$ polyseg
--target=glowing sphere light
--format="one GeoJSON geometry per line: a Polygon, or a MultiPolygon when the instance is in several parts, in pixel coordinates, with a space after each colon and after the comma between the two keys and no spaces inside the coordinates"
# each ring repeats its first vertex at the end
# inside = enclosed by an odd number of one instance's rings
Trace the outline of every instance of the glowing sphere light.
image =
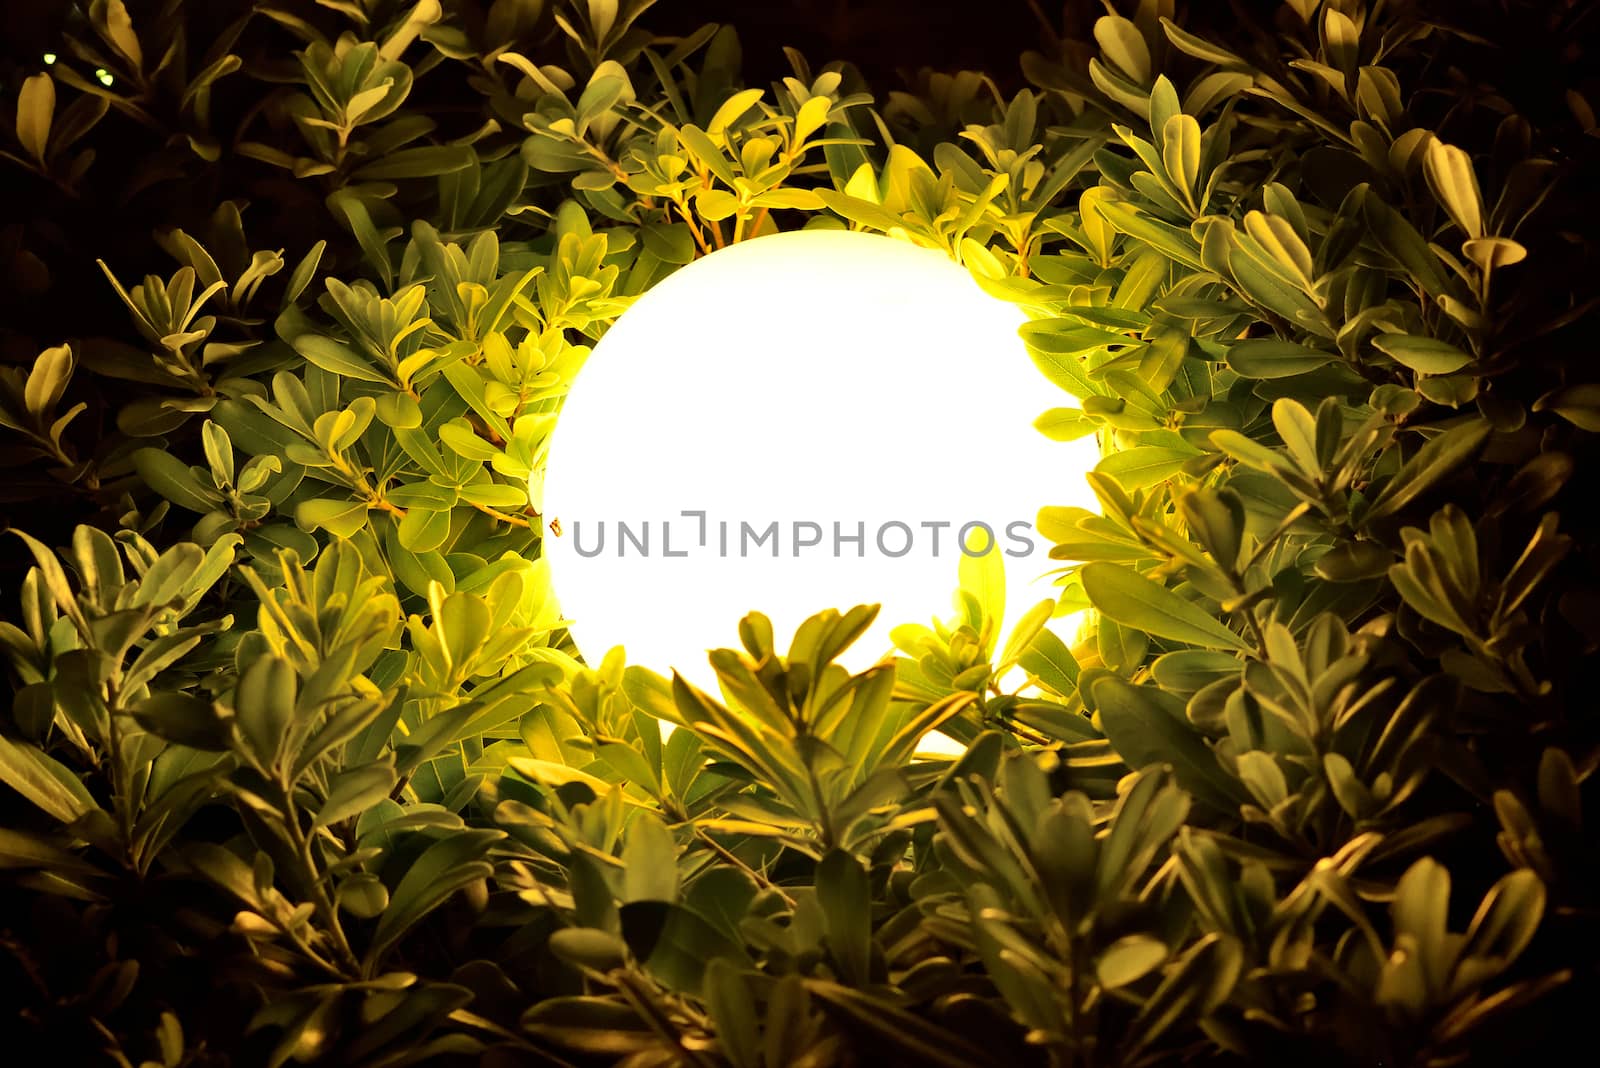
{"type": "Polygon", "coordinates": [[[577,645],[594,662],[613,645],[625,645],[629,660],[667,674],[671,668],[716,693],[705,650],[738,645],[737,622],[753,609],[769,615],[781,651],[800,622],[818,610],[881,602],[878,621],[843,661],[858,670],[889,651],[892,626],[951,617],[960,554],[994,543],[1005,556],[1008,624],[1055,590],[1043,575],[1055,566],[1034,524],[1042,504],[1091,505],[1083,475],[1099,458],[1093,438],[1053,443],[1032,426],[1038,414],[1063,399],[1033,365],[1017,332],[1025,314],[982,291],[966,270],[941,253],[892,238],[845,231],[810,230],[766,236],[721,249],[678,270],[644,294],[611,326],[579,372],[551,438],[542,509],[562,530],[544,541],[556,593],[577,645]]]}

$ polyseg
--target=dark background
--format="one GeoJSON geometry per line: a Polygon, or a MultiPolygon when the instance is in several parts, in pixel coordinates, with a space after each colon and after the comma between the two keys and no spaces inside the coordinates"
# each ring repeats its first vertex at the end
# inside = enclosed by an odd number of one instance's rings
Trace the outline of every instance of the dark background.
{"type": "Polygon", "coordinates": [[[876,88],[894,88],[922,66],[942,70],[974,69],[989,72],[1002,86],[1021,87],[1018,59],[1023,50],[1039,47],[1043,32],[1041,12],[1059,27],[1064,7],[1088,25],[1105,10],[1096,0],[1040,0],[1036,6],[1027,0],[986,0],[982,2],[888,0],[661,0],[641,21],[665,32],[683,32],[708,21],[736,25],[744,49],[747,77],[756,84],[790,73],[782,48],[794,47],[818,67],[837,58],[852,61],[876,88]]]}
{"type": "MultiPolygon", "coordinates": [[[[750,82],[759,83],[791,73],[782,47],[795,47],[817,67],[833,59],[853,60],[875,85],[897,86],[897,71],[921,68],[987,70],[1004,84],[1021,85],[1017,62],[1021,51],[1037,46],[1041,36],[1040,11],[1059,27],[1065,7],[1085,29],[1106,9],[1096,0],[1038,0],[1037,11],[1030,0],[984,0],[977,2],[898,0],[661,0],[640,19],[641,26],[665,34],[685,33],[708,21],[738,26],[750,82]]],[[[53,49],[71,0],[0,0],[0,46],[8,68],[35,71],[40,53],[53,49]]],[[[213,0],[221,24],[233,13],[247,8],[253,0],[213,0]]],[[[160,6],[149,0],[126,0],[137,25],[141,15],[160,6]]],[[[312,0],[279,0],[279,7],[316,9],[312,0]]],[[[1227,0],[1210,0],[1222,12],[1229,7],[1227,0]]]]}
{"type": "MultiPolygon", "coordinates": [[[[797,48],[815,68],[840,58],[855,63],[878,93],[901,87],[919,68],[985,70],[1007,94],[1023,87],[1018,56],[1028,49],[1052,50],[1047,42],[1054,31],[1079,40],[1090,40],[1093,23],[1108,7],[1099,0],[659,0],[638,23],[661,34],[684,34],[707,22],[736,25],[743,48],[747,84],[760,85],[791,73],[783,47],[797,48]]],[[[1390,0],[1437,11],[1442,21],[1474,29],[1499,52],[1506,71],[1496,81],[1548,100],[1560,100],[1573,81],[1594,82],[1600,73],[1581,58],[1600,27],[1594,0],[1390,0]]],[[[60,28],[72,6],[87,7],[87,0],[0,0],[0,84],[8,94],[39,67],[39,55],[59,48],[60,28]]],[[[1282,0],[1178,0],[1177,17],[1190,31],[1227,30],[1240,22],[1266,27],[1288,14],[1282,0]]],[[[210,0],[219,29],[256,0],[210,0]]],[[[136,23],[160,9],[163,0],[125,0],[136,23]]],[[[327,12],[311,0],[277,0],[277,7],[327,12]]],[[[1126,14],[1137,8],[1136,0],[1113,0],[1111,6],[1126,14]]]]}

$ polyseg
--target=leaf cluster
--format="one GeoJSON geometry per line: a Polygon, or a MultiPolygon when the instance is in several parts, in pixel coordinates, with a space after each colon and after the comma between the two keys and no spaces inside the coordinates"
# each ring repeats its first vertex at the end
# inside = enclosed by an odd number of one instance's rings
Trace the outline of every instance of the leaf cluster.
{"type": "MultiPolygon", "coordinates": [[[[1582,689],[1600,633],[1595,531],[1585,518],[1600,403],[1586,332],[1592,293],[1593,112],[1575,87],[1554,112],[1505,71],[1482,24],[1441,4],[1289,0],[1222,30],[1161,0],[1042,28],[1013,94],[983,72],[932,73],[880,98],[846,62],[746,87],[733,28],[652,34],[645,0],[351,0],[243,5],[99,0],[75,7],[55,60],[12,87],[4,159],[44,207],[0,233],[26,303],[6,328],[0,399],[12,586],[0,636],[15,695],[0,722],[0,955],[25,982],[19,1035],[124,1065],[473,1063],[771,1068],[794,1065],[1460,1064],[1580,1033],[1600,947],[1592,824],[1600,733],[1582,689]],[[895,623],[896,654],[855,675],[837,663],[877,608],[821,605],[783,650],[760,612],[710,636],[714,692],[624,653],[574,649],[543,558],[542,469],[562,399],[595,343],[635,297],[682,265],[732,243],[799,226],[865,229],[942,250],[1028,317],[1021,335],[1041,375],[1041,434],[1100,440],[1094,510],[1045,505],[1035,525],[1053,546],[1055,589],[1008,633],[999,558],[964,558],[949,617],[895,623]],[[955,758],[922,750],[933,729],[964,744],[955,758]]],[[[1582,55],[1581,14],[1506,0],[1504,21],[1539,18],[1582,55]]],[[[772,320],[826,309],[799,293],[772,320]]]]}

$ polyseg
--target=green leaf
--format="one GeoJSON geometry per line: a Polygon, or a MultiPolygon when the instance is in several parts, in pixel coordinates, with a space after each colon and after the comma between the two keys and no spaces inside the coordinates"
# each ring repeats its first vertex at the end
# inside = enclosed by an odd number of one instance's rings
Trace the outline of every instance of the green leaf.
{"type": "Polygon", "coordinates": [[[1245,466],[1270,474],[1293,470],[1293,465],[1284,457],[1272,449],[1237,431],[1223,429],[1214,431],[1210,435],[1210,440],[1219,449],[1245,466]]]}
{"type": "Polygon", "coordinates": [[[1483,271],[1487,272],[1522,262],[1527,256],[1527,249],[1521,243],[1506,237],[1486,237],[1465,241],[1462,247],[1463,253],[1483,271]]]}
{"type": "Polygon", "coordinates": [[[1600,433],[1600,383],[1579,383],[1543,395],[1533,405],[1534,411],[1552,411],[1577,427],[1592,433],[1600,433]]]}
{"type": "Polygon", "coordinates": [[[1100,48],[1102,56],[1136,84],[1142,86],[1150,83],[1152,75],[1152,61],[1149,47],[1138,27],[1133,21],[1119,15],[1105,15],[1096,20],[1092,33],[1100,48]]]}
{"type": "Polygon", "coordinates": [[[1244,663],[1232,654],[1201,650],[1186,649],[1164,654],[1156,659],[1151,667],[1152,676],[1163,689],[1176,693],[1194,693],[1221,679],[1227,678],[1238,679],[1244,663]]]}
{"type": "Polygon", "coordinates": [[[1094,707],[1111,746],[1134,771],[1157,764],[1170,764],[1182,788],[1219,811],[1231,814],[1251,799],[1249,794],[1221,765],[1205,739],[1186,721],[1181,699],[1148,686],[1138,686],[1114,675],[1102,675],[1093,682],[1094,707]]]}
{"type": "Polygon", "coordinates": [[[217,486],[233,485],[235,478],[235,467],[232,443],[225,429],[215,422],[208,419],[202,426],[202,438],[203,450],[217,486]]]}
{"type": "Polygon", "coordinates": [[[1034,425],[1044,436],[1055,441],[1069,441],[1076,440],[1097,432],[1098,424],[1089,418],[1079,409],[1057,407],[1048,410],[1035,420],[1034,425]]]}
{"type": "Polygon", "coordinates": [[[719,106],[706,127],[706,133],[714,137],[720,134],[758,102],[764,94],[764,90],[757,88],[750,88],[733,93],[719,106]]]}
{"type": "Polygon", "coordinates": [[[259,657],[247,667],[237,683],[233,700],[235,715],[241,734],[251,753],[261,766],[269,768],[275,765],[296,710],[297,676],[289,661],[270,654],[259,657]]]}
{"type": "Polygon", "coordinates": [[[1290,455],[1308,477],[1316,477],[1321,471],[1322,466],[1318,451],[1315,419],[1305,406],[1294,400],[1284,397],[1274,402],[1271,411],[1272,420],[1290,455]]]}
{"type": "Polygon", "coordinates": [[[1291,377],[1322,367],[1339,359],[1337,354],[1325,352],[1274,338],[1241,340],[1228,348],[1226,357],[1227,365],[1242,377],[1254,379],[1277,379],[1291,377]]]}
{"type": "Polygon", "coordinates": [[[490,443],[476,434],[465,420],[456,420],[439,426],[438,432],[439,438],[454,451],[466,459],[482,463],[490,462],[500,455],[500,450],[490,443]]]}
{"type": "Polygon", "coordinates": [[[226,726],[218,715],[211,701],[188,693],[155,693],[135,707],[134,716],[141,726],[162,738],[197,749],[208,751],[222,751],[229,745],[226,726]]]}
{"type": "Polygon", "coordinates": [[[1098,209],[1112,226],[1175,261],[1196,271],[1205,269],[1200,257],[1200,246],[1189,232],[1161,221],[1130,203],[1119,201],[1105,200],[1098,203],[1098,209]]]}
{"type": "Polygon", "coordinates": [[[76,854],[63,849],[61,845],[37,834],[6,828],[0,828],[0,870],[39,870],[57,873],[70,873],[91,878],[104,877],[105,872],[76,854]]]}
{"type": "Polygon", "coordinates": [[[1250,646],[1207,612],[1160,585],[1131,570],[1109,562],[1095,562],[1083,565],[1081,575],[1085,591],[1096,609],[1117,622],[1152,635],[1206,648],[1248,650],[1250,646]]]}
{"type": "Polygon", "coordinates": [[[1114,344],[1131,344],[1133,339],[1119,332],[1081,325],[1065,319],[1029,321],[1020,328],[1019,334],[1029,346],[1042,352],[1058,355],[1069,355],[1085,353],[1114,344]]]}
{"type": "Polygon", "coordinates": [[[1130,675],[1142,665],[1148,653],[1150,637],[1143,631],[1121,625],[1102,613],[1097,620],[1097,647],[1101,658],[1107,668],[1121,675],[1130,675]]]}
{"type": "Polygon", "coordinates": [[[1437,987],[1442,985],[1446,976],[1447,926],[1451,881],[1448,870],[1430,857],[1423,857],[1410,866],[1397,882],[1391,909],[1396,936],[1408,936],[1414,940],[1415,953],[1425,976],[1437,987]]]}
{"type": "Polygon", "coordinates": [[[1423,162],[1424,173],[1430,189],[1468,239],[1482,238],[1484,234],[1482,198],[1470,158],[1464,151],[1433,138],[1429,142],[1423,162]]]}
{"type": "MultiPolygon", "coordinates": [[[[26,409],[42,421],[52,420],[55,415],[54,409],[66,390],[75,368],[75,362],[70,345],[60,345],[43,350],[35,360],[33,368],[28,374],[24,388],[23,398],[26,409]]],[[[59,441],[59,433],[69,416],[55,421],[51,437],[59,441]]]]}
{"type": "Polygon", "coordinates": [[[142,48],[123,0],[104,0],[93,15],[97,28],[117,52],[121,54],[135,69],[142,69],[142,48]]]}
{"type": "Polygon", "coordinates": [[[398,779],[392,764],[384,763],[356,767],[344,772],[331,782],[326,800],[317,813],[313,826],[318,827],[329,826],[359,815],[390,795],[398,779]]]}
{"type": "Polygon", "coordinates": [[[1292,222],[1287,218],[1258,211],[1249,211],[1244,218],[1244,231],[1275,264],[1305,288],[1309,289],[1315,282],[1315,272],[1311,253],[1296,231],[1292,222]]]}
{"type": "Polygon", "coordinates": [[[368,920],[377,918],[389,904],[388,888],[374,875],[366,873],[358,873],[341,882],[336,891],[337,904],[343,910],[360,919],[368,920]]]}
{"type": "Polygon", "coordinates": [[[619,910],[623,936],[633,954],[645,963],[652,975],[670,989],[687,994],[698,994],[707,963],[720,958],[748,967],[751,963],[743,948],[699,915],[682,906],[662,901],[638,901],[625,904],[619,910]]]}
{"type": "Polygon", "coordinates": [[[1473,363],[1472,356],[1453,345],[1430,337],[1402,334],[1382,334],[1373,338],[1372,344],[1397,362],[1414,371],[1431,375],[1451,374],[1473,363]]]}
{"type": "Polygon", "coordinates": [[[469,168],[478,165],[477,156],[471,147],[466,145],[416,146],[391,152],[372,162],[357,169],[352,177],[360,181],[389,181],[433,177],[469,168]]]}
{"type": "Polygon", "coordinates": [[[854,857],[840,850],[833,850],[824,856],[816,871],[816,894],[824,917],[828,947],[840,969],[841,978],[850,985],[860,986],[869,982],[871,957],[871,917],[872,897],[866,871],[854,857]]]}
{"type": "Polygon", "coordinates": [[[485,597],[467,592],[456,592],[445,597],[439,608],[434,624],[442,640],[449,663],[458,667],[469,663],[480,653],[494,626],[493,616],[485,597]]]}
{"type": "Polygon", "coordinates": [[[1487,439],[1492,429],[1488,422],[1479,418],[1474,418],[1437,435],[1425,444],[1384,487],[1364,519],[1370,521],[1391,515],[1403,508],[1465,463],[1477,453],[1487,439]]]}
{"type": "Polygon", "coordinates": [[[500,509],[521,509],[529,503],[526,490],[520,486],[488,481],[470,483],[460,488],[460,497],[471,504],[500,509]]]}
{"type": "Polygon", "coordinates": [[[313,279],[326,246],[326,240],[319,240],[312,247],[291,274],[285,290],[283,300],[285,308],[293,304],[305,290],[313,279]]]}
{"type": "Polygon", "coordinates": [[[357,355],[353,350],[329,337],[316,334],[304,334],[292,339],[291,346],[302,356],[314,365],[335,375],[360,381],[382,384],[395,385],[388,376],[357,355]]]}
{"type": "Polygon", "coordinates": [[[606,931],[588,927],[574,927],[556,931],[550,936],[549,945],[552,952],[569,963],[602,974],[627,965],[627,945],[618,937],[606,931]]]}
{"type": "Polygon", "coordinates": [[[834,1010],[895,1048],[904,1051],[906,1057],[893,1062],[952,1068],[964,1068],[993,1062],[986,1051],[975,1046],[962,1037],[886,1000],[881,996],[818,979],[807,980],[806,987],[834,1010]]]}
{"type": "Polygon", "coordinates": [[[1360,202],[1367,228],[1383,249],[1405,268],[1429,295],[1436,297],[1447,294],[1450,282],[1437,255],[1432,251],[1413,225],[1372,191],[1364,187],[1360,202]]]}
{"type": "Polygon", "coordinates": [[[463,830],[442,838],[423,851],[411,865],[393,891],[389,905],[380,918],[367,954],[368,961],[378,961],[399,938],[460,889],[492,874],[493,866],[481,858],[495,842],[505,837],[503,832],[492,830],[463,830]]]}
{"type": "Polygon", "coordinates": [[[1182,52],[1209,63],[1224,67],[1246,67],[1245,61],[1237,55],[1221,47],[1181,29],[1170,18],[1162,16],[1160,20],[1162,27],[1170,41],[1182,52]]]}
{"type": "Polygon", "coordinates": [[[1220,565],[1229,570],[1237,569],[1245,524],[1245,514],[1243,504],[1237,493],[1229,489],[1199,488],[1179,498],[1179,510],[1193,537],[1200,542],[1220,565]]]}
{"type": "Polygon", "coordinates": [[[421,426],[423,414],[417,400],[410,393],[392,392],[380,395],[376,400],[375,411],[378,419],[388,426],[400,429],[413,429],[421,426]]]}
{"type": "Polygon", "coordinates": [[[657,816],[648,811],[640,811],[629,825],[622,855],[623,867],[623,885],[621,897],[624,902],[647,901],[674,902],[678,895],[677,848],[671,832],[657,816]]]}
{"type": "Polygon", "coordinates": [[[132,457],[135,469],[144,483],[167,500],[189,511],[203,515],[221,507],[225,500],[215,488],[204,485],[189,467],[166,451],[153,448],[142,448],[135,451],[132,457]]]}
{"type": "Polygon", "coordinates": [[[1546,900],[1545,886],[1534,871],[1523,869],[1506,874],[1490,889],[1469,926],[1462,951],[1463,958],[1489,961],[1498,966],[1507,966],[1519,957],[1536,934],[1544,915],[1546,900]]]}
{"type": "Polygon", "coordinates": [[[445,543],[450,531],[450,512],[446,510],[434,510],[418,506],[411,508],[401,520],[398,529],[400,544],[407,550],[414,553],[426,553],[437,549],[445,543]]]}
{"type": "Polygon", "coordinates": [[[1178,114],[1167,119],[1162,132],[1162,161],[1174,186],[1180,191],[1191,208],[1198,208],[1196,194],[1200,187],[1202,134],[1198,123],[1193,116],[1178,114]]]}
{"type": "Polygon", "coordinates": [[[696,194],[696,206],[699,215],[706,220],[714,222],[725,219],[735,214],[740,208],[739,199],[732,194],[723,190],[705,189],[696,194]]]}
{"type": "Polygon", "coordinates": [[[584,997],[549,997],[536,1003],[522,1014],[520,1023],[523,1028],[546,1042],[555,1043],[603,1063],[619,1063],[630,1055],[644,1055],[659,1047],[661,1038],[631,1005],[590,996],[584,997]]]}
{"type": "Polygon", "coordinates": [[[1064,696],[1075,692],[1080,671],[1079,665],[1064,642],[1052,631],[1047,629],[1040,632],[1019,659],[1020,666],[1031,675],[1039,679],[1052,690],[1064,696]]]}
{"type": "Polygon", "coordinates": [[[1006,595],[1004,558],[998,542],[987,546],[987,551],[975,555],[968,549],[984,547],[971,545],[972,540],[982,536],[974,529],[967,546],[957,546],[961,551],[957,569],[960,590],[970,594],[975,598],[984,619],[992,620],[997,627],[1005,615],[1006,595]]]}
{"type": "Polygon", "coordinates": [[[1134,983],[1160,966],[1168,957],[1167,945],[1158,938],[1136,934],[1119,938],[1104,951],[1096,962],[1096,976],[1103,988],[1114,989],[1134,983]]]}
{"type": "Polygon", "coordinates": [[[1195,451],[1161,446],[1137,446],[1111,453],[1098,463],[1095,470],[1113,477],[1125,490],[1141,489],[1172,478],[1182,470],[1184,464],[1197,455],[1195,451]]]}
{"type": "Polygon", "coordinates": [[[42,164],[46,156],[56,97],[54,83],[48,74],[40,73],[26,79],[18,95],[16,109],[16,135],[23,148],[37,162],[42,164]]]}
{"type": "Polygon", "coordinates": [[[1073,355],[1048,352],[1030,344],[1027,351],[1037,367],[1052,383],[1080,400],[1101,395],[1103,391],[1092,382],[1080,357],[1073,355]]]}
{"type": "Polygon", "coordinates": [[[695,249],[693,235],[686,223],[648,223],[641,230],[644,247],[663,262],[670,264],[685,264],[693,261],[695,249]]]}
{"type": "Polygon", "coordinates": [[[596,745],[596,755],[609,766],[621,781],[630,783],[653,795],[661,795],[663,788],[658,776],[644,755],[633,744],[622,742],[607,742],[596,745]]]}
{"type": "Polygon", "coordinates": [[[98,805],[75,773],[30,743],[14,741],[0,734],[0,780],[62,824],[70,824],[89,813],[99,811],[98,805]]]}
{"type": "Polygon", "coordinates": [[[432,480],[407,483],[388,489],[385,496],[389,503],[403,509],[425,509],[439,511],[447,511],[457,505],[460,495],[454,488],[440,485],[432,480]]]}
{"type": "Polygon", "coordinates": [[[295,507],[295,521],[305,530],[323,529],[336,538],[351,538],[367,524],[368,506],[362,501],[316,499],[301,502],[295,507]]]}
{"type": "MultiPolygon", "coordinates": [[[[748,975],[722,958],[709,963],[703,979],[703,995],[722,1051],[735,1068],[761,1068],[761,1022],[751,989],[748,975]]],[[[769,1020],[777,1013],[769,1013],[769,1020]]]]}
{"type": "Polygon", "coordinates": [[[1314,567],[1317,574],[1328,581],[1344,583],[1361,581],[1383,575],[1395,561],[1394,553],[1380,544],[1370,541],[1348,541],[1340,544],[1316,560],[1314,567]]]}
{"type": "Polygon", "coordinates": [[[1191,947],[1167,974],[1130,1024],[1130,1034],[1135,1036],[1126,1055],[1132,1060],[1180,1023],[1204,1018],[1226,999],[1238,981],[1244,966],[1244,952],[1236,940],[1213,932],[1203,937],[1191,947]]]}

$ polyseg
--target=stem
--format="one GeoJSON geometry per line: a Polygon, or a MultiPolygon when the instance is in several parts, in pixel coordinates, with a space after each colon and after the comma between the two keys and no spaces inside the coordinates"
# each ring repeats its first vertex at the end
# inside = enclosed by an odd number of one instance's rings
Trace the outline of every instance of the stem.
{"type": "Polygon", "coordinates": [[[758,235],[769,214],[770,210],[767,206],[758,209],[753,218],[750,228],[750,232],[753,236],[758,235]]]}
{"type": "Polygon", "coordinates": [[[671,1018],[668,1011],[659,1003],[652,988],[630,971],[619,970],[608,977],[614,982],[617,990],[654,1031],[679,1051],[688,1062],[701,1068],[715,1068],[716,1063],[685,1041],[685,1037],[671,1018]]]}
{"type": "Polygon", "coordinates": [[[995,723],[1019,738],[1037,745],[1046,746],[1052,744],[1052,740],[1044,735],[1012,720],[1004,719],[1000,717],[993,717],[995,723]]]}
{"type": "Polygon", "coordinates": [[[531,524],[529,520],[502,512],[492,507],[474,503],[472,507],[496,519],[512,525],[531,529],[531,524]]]}
{"type": "Polygon", "coordinates": [[[316,911],[333,940],[339,964],[348,969],[348,975],[359,975],[361,970],[337,917],[337,911],[323,884],[314,856],[310,839],[302,830],[293,797],[293,789],[285,773],[279,772],[278,785],[282,798],[286,832],[304,869],[303,874],[316,911]]]}
{"type": "Polygon", "coordinates": [[[806,771],[818,812],[818,822],[824,847],[832,850],[837,844],[836,837],[828,807],[812,762],[808,758],[805,762],[806,771]]]}
{"type": "MultiPolygon", "coordinates": [[[[118,678],[114,677],[106,682],[107,731],[110,752],[113,802],[124,849],[129,850],[128,860],[135,861],[131,854],[133,835],[133,798],[122,745],[123,740],[119,717],[120,701],[118,694],[118,678]]],[[[120,667],[115,674],[120,676],[120,667]]]]}
{"type": "Polygon", "coordinates": [[[1049,43],[1054,46],[1059,44],[1059,38],[1052,22],[1045,14],[1038,0],[1027,0],[1028,6],[1038,23],[1041,31],[1049,43]]]}
{"type": "Polygon", "coordinates": [[[694,241],[702,254],[709,254],[710,250],[703,233],[693,216],[688,210],[681,199],[676,199],[671,202],[677,209],[688,226],[694,241]]]}
{"type": "Polygon", "coordinates": [[[763,874],[747,864],[735,854],[719,843],[697,825],[692,833],[722,859],[738,868],[762,886],[777,893],[789,907],[795,907],[795,900],[763,874]]]}
{"type": "Polygon", "coordinates": [[[1309,505],[1303,510],[1297,504],[1270,534],[1261,541],[1241,571],[1247,572],[1262,560],[1274,544],[1301,518],[1309,511],[1309,505]]]}
{"type": "Polygon", "coordinates": [[[1261,659],[1267,659],[1267,649],[1263,630],[1255,616],[1252,608],[1248,606],[1241,611],[1253,636],[1261,659]]]}
{"type": "Polygon", "coordinates": [[[1032,243],[1032,238],[1025,225],[1021,232],[1017,236],[1016,244],[1018,274],[1023,278],[1031,278],[1029,263],[1029,248],[1032,243]]]}
{"type": "Polygon", "coordinates": [[[603,150],[585,140],[581,142],[589,154],[605,166],[610,174],[620,183],[625,185],[628,177],[627,172],[603,150]]]}
{"type": "MultiPolygon", "coordinates": [[[[1267,660],[1267,649],[1264,632],[1254,614],[1253,604],[1246,602],[1239,611],[1243,616],[1255,642],[1260,659],[1267,660]]],[[[1245,584],[1243,574],[1231,567],[1223,566],[1222,571],[1238,597],[1245,598],[1250,596],[1245,584]]],[[[1253,566],[1254,559],[1250,562],[1253,566]]]]}

